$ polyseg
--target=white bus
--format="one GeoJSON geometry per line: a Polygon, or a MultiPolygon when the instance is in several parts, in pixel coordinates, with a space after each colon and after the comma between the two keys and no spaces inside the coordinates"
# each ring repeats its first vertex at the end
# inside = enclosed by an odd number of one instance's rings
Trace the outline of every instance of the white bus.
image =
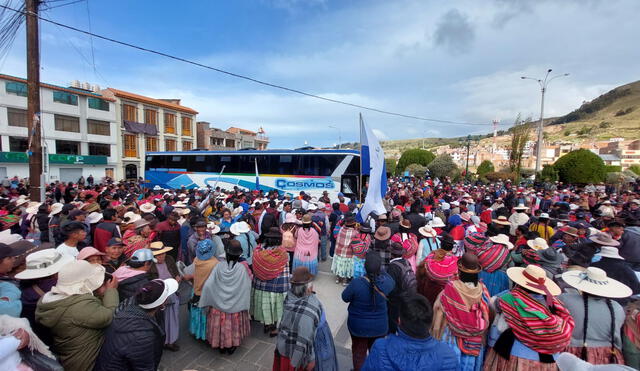
{"type": "Polygon", "coordinates": [[[297,195],[302,191],[318,198],[326,190],[333,201],[341,191],[347,198],[357,196],[360,173],[360,152],[355,150],[328,150],[299,149],[295,150],[262,150],[158,152],[147,153],[145,164],[145,187],[159,186],[163,188],[174,189],[184,187],[189,188],[218,187],[229,190],[236,186],[245,190],[254,190],[258,188],[266,192],[276,190],[281,194],[297,195]]]}

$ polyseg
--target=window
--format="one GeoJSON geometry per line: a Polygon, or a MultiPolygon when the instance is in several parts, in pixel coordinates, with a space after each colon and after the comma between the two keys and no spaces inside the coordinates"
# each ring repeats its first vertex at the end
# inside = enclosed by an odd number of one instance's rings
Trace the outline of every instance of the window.
{"type": "Polygon", "coordinates": [[[185,151],[190,151],[192,148],[192,142],[188,141],[183,141],[182,146],[182,150],[185,151]]]}
{"type": "Polygon", "coordinates": [[[155,110],[145,108],[144,111],[144,121],[146,124],[150,124],[157,125],[157,111],[155,110]]]}
{"type": "Polygon", "coordinates": [[[225,144],[226,147],[229,148],[235,148],[235,141],[232,139],[226,139],[225,144]]]}
{"type": "Polygon", "coordinates": [[[80,143],[78,142],[72,141],[56,140],[56,153],[58,154],[62,154],[79,155],[80,153],[80,143]]]}
{"type": "Polygon", "coordinates": [[[80,132],[79,127],[79,118],[75,117],[59,115],[54,115],[55,123],[55,130],[61,131],[76,132],[80,132]]]}
{"type": "Polygon", "coordinates": [[[148,136],[145,139],[146,147],[146,151],[149,152],[157,152],[158,150],[158,137],[148,136]]]}
{"type": "Polygon", "coordinates": [[[89,119],[87,120],[88,134],[101,135],[110,136],[110,122],[106,121],[93,120],[89,119]]]}
{"type": "Polygon", "coordinates": [[[165,112],[164,115],[164,123],[165,133],[172,134],[176,134],[176,115],[172,113],[169,113],[165,112]]]}
{"type": "Polygon", "coordinates": [[[10,152],[26,152],[28,149],[28,139],[25,137],[9,137],[9,147],[10,152]]]}
{"type": "Polygon", "coordinates": [[[99,98],[95,98],[89,97],[88,100],[88,104],[89,108],[106,111],[110,110],[109,102],[99,98]]]}
{"type": "Polygon", "coordinates": [[[224,139],[222,138],[218,138],[210,137],[210,145],[215,146],[223,146],[224,144],[224,139]]]}
{"type": "Polygon", "coordinates": [[[53,98],[54,102],[55,102],[72,105],[78,105],[78,96],[76,95],[65,92],[59,91],[54,91],[53,94],[53,98]]]}
{"type": "Polygon", "coordinates": [[[8,124],[9,126],[22,127],[28,127],[27,118],[27,111],[21,109],[7,108],[8,124]]]}
{"type": "Polygon", "coordinates": [[[123,116],[123,120],[128,121],[137,122],[137,107],[133,105],[128,104],[124,104],[122,105],[123,109],[122,116],[123,116]]]}
{"type": "Polygon", "coordinates": [[[10,94],[19,95],[17,96],[27,97],[27,83],[8,81],[10,82],[6,82],[5,87],[7,93],[10,94]]]}
{"type": "Polygon", "coordinates": [[[100,156],[107,156],[107,157],[111,155],[111,147],[109,144],[93,143],[89,143],[89,155],[100,156]]]}
{"type": "Polygon", "coordinates": [[[124,157],[137,157],[137,139],[136,135],[126,134],[123,136],[124,148],[124,157]]]}
{"type": "Polygon", "coordinates": [[[112,179],[114,178],[114,169],[112,168],[106,168],[105,171],[105,177],[112,179]]]}
{"type": "Polygon", "coordinates": [[[192,124],[192,118],[183,116],[181,117],[182,123],[182,135],[189,136],[193,135],[192,134],[192,128],[191,130],[192,124]]]}
{"type": "Polygon", "coordinates": [[[172,139],[166,139],[165,142],[165,151],[176,151],[176,141],[172,139]]]}

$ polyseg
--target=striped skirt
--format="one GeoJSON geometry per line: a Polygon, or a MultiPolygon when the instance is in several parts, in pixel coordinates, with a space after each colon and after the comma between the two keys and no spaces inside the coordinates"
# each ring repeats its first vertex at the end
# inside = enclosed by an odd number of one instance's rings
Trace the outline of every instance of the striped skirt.
{"type": "MultiPolygon", "coordinates": [[[[587,357],[586,361],[592,364],[597,365],[612,364],[610,359],[611,351],[611,347],[607,346],[608,347],[587,347],[587,357]]],[[[625,365],[624,358],[622,353],[619,349],[615,348],[614,353],[615,357],[614,364],[618,364],[625,365]]],[[[582,354],[582,347],[568,347],[566,351],[580,358],[581,358],[582,354]]]]}
{"type": "Polygon", "coordinates": [[[337,276],[341,278],[352,278],[354,273],[354,267],[353,258],[348,258],[342,257],[336,254],[333,258],[331,270],[337,276]]]}
{"type": "Polygon", "coordinates": [[[202,308],[198,307],[196,302],[196,304],[189,304],[190,311],[190,315],[189,332],[198,340],[206,340],[207,322],[207,308],[202,308]]]}
{"type": "Polygon", "coordinates": [[[253,319],[265,325],[273,325],[280,321],[283,313],[283,304],[287,293],[279,293],[260,290],[252,288],[251,297],[251,307],[250,312],[253,319]]]}
{"type": "Polygon", "coordinates": [[[317,275],[317,270],[318,264],[317,259],[313,259],[309,261],[302,261],[298,259],[294,256],[293,261],[293,267],[292,271],[299,267],[303,266],[307,267],[312,275],[317,275]]]}
{"type": "Polygon", "coordinates": [[[210,307],[207,319],[207,338],[212,348],[229,348],[239,346],[244,338],[250,334],[250,322],[249,311],[243,311],[235,313],[226,313],[210,307]]]}
{"type": "Polygon", "coordinates": [[[364,265],[365,259],[357,258],[359,257],[354,256],[353,259],[353,278],[357,278],[366,275],[366,273],[364,265]]]}
{"type": "Polygon", "coordinates": [[[491,347],[486,354],[483,369],[485,371],[558,371],[557,363],[544,363],[511,355],[509,359],[505,359],[493,350],[491,347]]]}

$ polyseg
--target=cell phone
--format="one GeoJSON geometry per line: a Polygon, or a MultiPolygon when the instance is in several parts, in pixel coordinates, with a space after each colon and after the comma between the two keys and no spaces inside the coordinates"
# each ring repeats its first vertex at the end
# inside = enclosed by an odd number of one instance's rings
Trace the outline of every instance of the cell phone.
{"type": "Polygon", "coordinates": [[[106,283],[110,281],[113,277],[113,275],[111,273],[105,272],[105,275],[103,283],[106,283]]]}

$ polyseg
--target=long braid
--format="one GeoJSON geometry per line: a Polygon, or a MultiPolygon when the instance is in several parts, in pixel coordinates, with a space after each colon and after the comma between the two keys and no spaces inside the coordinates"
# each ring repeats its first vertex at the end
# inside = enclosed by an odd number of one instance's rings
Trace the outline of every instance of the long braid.
{"type": "Polygon", "coordinates": [[[615,331],[616,333],[615,324],[615,315],[611,299],[607,298],[605,300],[610,313],[611,323],[610,328],[610,332],[611,350],[609,361],[612,365],[613,364],[617,363],[617,359],[615,349],[615,331]]]}
{"type": "Polygon", "coordinates": [[[587,360],[587,339],[588,317],[588,295],[585,293],[583,293],[584,312],[583,333],[583,344],[581,352],[581,359],[585,361],[587,360]]]}
{"type": "Polygon", "coordinates": [[[375,287],[376,289],[376,285],[375,283],[377,278],[377,274],[373,273],[367,273],[367,277],[369,281],[370,285],[370,291],[373,302],[373,306],[375,309],[376,303],[376,292],[375,287]]]}

